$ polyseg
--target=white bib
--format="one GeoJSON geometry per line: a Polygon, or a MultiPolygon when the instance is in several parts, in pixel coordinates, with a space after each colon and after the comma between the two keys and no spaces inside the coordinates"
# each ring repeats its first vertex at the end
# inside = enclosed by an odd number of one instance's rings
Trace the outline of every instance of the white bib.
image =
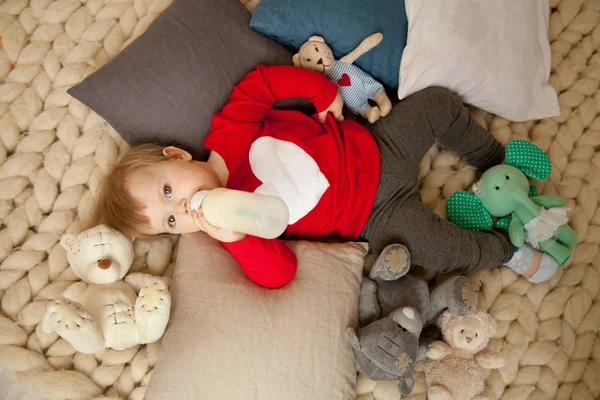
{"type": "Polygon", "coordinates": [[[330,185],[327,179],[323,174],[315,160],[302,149],[294,143],[269,137],[261,137],[252,144],[249,155],[250,166],[254,174],[263,184],[256,188],[255,193],[277,196],[284,200],[289,209],[290,225],[295,223],[315,208],[324,193],[330,185]]]}

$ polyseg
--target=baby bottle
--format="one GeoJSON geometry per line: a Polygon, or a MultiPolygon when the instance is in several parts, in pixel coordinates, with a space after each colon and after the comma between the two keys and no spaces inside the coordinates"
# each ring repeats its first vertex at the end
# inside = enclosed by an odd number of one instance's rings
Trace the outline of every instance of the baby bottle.
{"type": "Polygon", "coordinates": [[[284,232],[289,222],[289,211],[284,201],[278,197],[223,188],[218,188],[211,190],[199,191],[192,196],[190,205],[193,210],[198,210],[201,206],[203,214],[208,222],[217,227],[268,239],[276,238],[284,232]]]}

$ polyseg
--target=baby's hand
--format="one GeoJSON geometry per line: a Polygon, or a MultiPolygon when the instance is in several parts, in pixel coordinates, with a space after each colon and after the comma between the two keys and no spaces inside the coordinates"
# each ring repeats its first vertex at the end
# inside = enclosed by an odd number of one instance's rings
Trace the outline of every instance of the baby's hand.
{"type": "Polygon", "coordinates": [[[199,228],[213,238],[222,242],[228,243],[235,242],[243,240],[246,236],[246,234],[235,232],[230,230],[217,227],[209,223],[204,216],[201,209],[197,211],[192,211],[191,215],[194,221],[199,228]]]}
{"type": "Polygon", "coordinates": [[[343,121],[344,119],[342,112],[344,104],[343,98],[339,92],[338,92],[335,99],[327,109],[318,114],[319,119],[321,123],[324,123],[328,112],[331,112],[337,121],[343,121]]]}

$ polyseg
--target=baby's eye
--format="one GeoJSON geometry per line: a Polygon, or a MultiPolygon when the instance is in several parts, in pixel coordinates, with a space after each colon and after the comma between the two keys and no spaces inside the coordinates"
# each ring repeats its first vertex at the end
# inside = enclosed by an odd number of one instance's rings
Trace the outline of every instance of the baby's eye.
{"type": "Polygon", "coordinates": [[[170,185],[169,184],[165,184],[167,185],[164,185],[163,190],[164,194],[167,198],[171,198],[172,193],[172,189],[170,185]]]}
{"type": "Polygon", "coordinates": [[[171,215],[168,218],[168,225],[172,228],[174,228],[176,224],[175,216],[171,215]]]}
{"type": "Polygon", "coordinates": [[[312,60],[309,58],[306,59],[307,62],[311,62],[312,60]]]}

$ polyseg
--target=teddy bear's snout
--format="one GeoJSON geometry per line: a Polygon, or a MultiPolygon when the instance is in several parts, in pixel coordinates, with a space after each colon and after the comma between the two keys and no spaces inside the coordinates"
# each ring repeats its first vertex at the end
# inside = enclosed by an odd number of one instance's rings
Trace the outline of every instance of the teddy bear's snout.
{"type": "Polygon", "coordinates": [[[102,269],[108,269],[112,265],[112,261],[109,259],[102,259],[97,262],[97,266],[102,269]]]}
{"type": "Polygon", "coordinates": [[[466,343],[470,343],[478,336],[477,333],[469,330],[462,329],[461,332],[461,333],[465,339],[466,343]]]}

